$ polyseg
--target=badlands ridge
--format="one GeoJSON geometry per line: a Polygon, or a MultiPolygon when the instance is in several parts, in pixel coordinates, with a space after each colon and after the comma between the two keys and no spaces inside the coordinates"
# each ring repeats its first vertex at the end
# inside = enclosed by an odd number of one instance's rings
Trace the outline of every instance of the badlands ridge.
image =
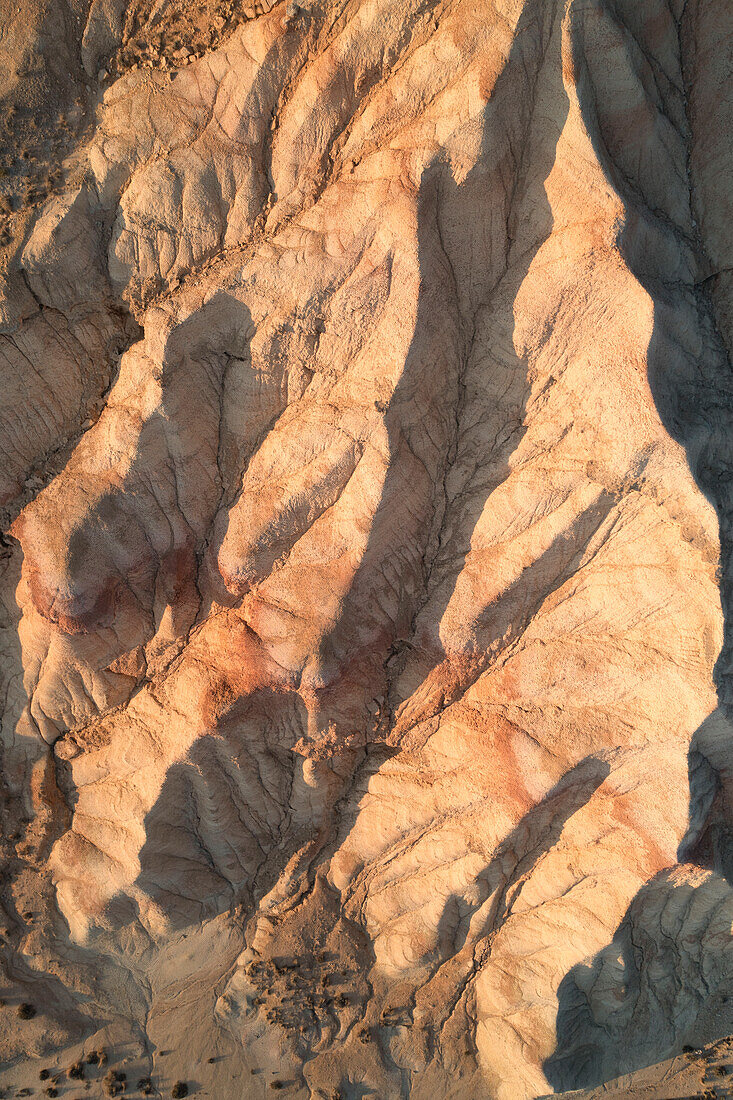
{"type": "Polygon", "coordinates": [[[318,0],[243,5],[239,0],[0,0],[0,703],[2,707],[0,1087],[3,1097],[141,1095],[314,1100],[523,1100],[564,1092],[651,1097],[724,1095],[733,1022],[733,678],[730,621],[733,502],[733,8],[715,0],[318,0]]]}

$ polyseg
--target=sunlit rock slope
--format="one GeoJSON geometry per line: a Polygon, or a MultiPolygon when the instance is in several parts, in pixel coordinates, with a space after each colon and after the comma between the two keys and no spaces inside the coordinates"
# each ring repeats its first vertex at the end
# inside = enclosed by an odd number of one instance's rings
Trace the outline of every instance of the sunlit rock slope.
{"type": "Polygon", "coordinates": [[[2,801],[0,1087],[73,1094],[79,1060],[89,1096],[127,1092],[255,1098],[279,1088],[297,1100],[518,1100],[623,1081],[671,1081],[684,1054],[733,1034],[733,685],[729,631],[733,455],[733,81],[733,11],[715,0],[326,0],[244,6],[238,0],[0,0],[0,412],[2,801]]]}

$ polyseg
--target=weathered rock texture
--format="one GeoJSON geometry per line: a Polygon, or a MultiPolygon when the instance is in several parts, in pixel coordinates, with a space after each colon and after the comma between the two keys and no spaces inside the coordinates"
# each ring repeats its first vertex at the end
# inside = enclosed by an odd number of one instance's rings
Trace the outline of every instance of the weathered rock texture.
{"type": "MultiPolygon", "coordinates": [[[[168,1095],[176,1080],[217,1099],[266,1096],[274,1085],[291,1097],[513,1100],[597,1085],[647,1067],[645,1083],[669,1074],[678,1054],[733,1033],[733,655],[728,634],[733,513],[733,191],[733,10],[715,0],[320,0],[305,4],[113,0],[0,0],[0,98],[3,111],[0,502],[6,522],[0,608],[4,851],[0,1084],[18,1090],[104,1046],[113,1068],[168,1095]]],[[[95,1097],[107,1068],[85,1067],[95,1097]]]]}

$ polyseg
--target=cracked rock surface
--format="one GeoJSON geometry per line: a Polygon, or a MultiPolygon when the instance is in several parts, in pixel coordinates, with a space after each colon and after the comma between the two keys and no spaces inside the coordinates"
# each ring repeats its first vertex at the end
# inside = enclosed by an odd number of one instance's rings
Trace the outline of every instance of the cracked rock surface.
{"type": "Polygon", "coordinates": [[[143,1094],[312,1100],[524,1100],[549,1095],[725,1096],[733,1019],[733,371],[733,11],[716,0],[314,0],[302,4],[221,0],[0,0],[0,751],[0,1090],[3,1096],[143,1094]]]}

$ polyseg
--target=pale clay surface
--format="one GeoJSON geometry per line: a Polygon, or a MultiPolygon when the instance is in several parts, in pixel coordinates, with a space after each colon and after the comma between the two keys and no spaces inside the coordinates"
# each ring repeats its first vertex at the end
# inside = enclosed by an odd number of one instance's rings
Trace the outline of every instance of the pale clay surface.
{"type": "Polygon", "coordinates": [[[161,1096],[181,1079],[197,1097],[267,1097],[275,1079],[290,1098],[520,1100],[622,1079],[624,1096],[667,1080],[693,1092],[678,1055],[733,1033],[733,688],[727,632],[733,504],[733,218],[733,11],[715,0],[341,0],[243,8],[228,2],[188,5],[110,0],[0,0],[0,97],[38,137],[37,173],[51,109],[64,111],[63,171],[47,196],[9,210],[0,287],[0,499],[5,521],[0,612],[4,848],[0,1088],[38,1087],[39,1067],[63,1067],[100,1045],[131,1082],[150,1075],[161,1096]],[[18,1019],[19,1001],[36,1006],[34,1019],[18,1019]]]}

